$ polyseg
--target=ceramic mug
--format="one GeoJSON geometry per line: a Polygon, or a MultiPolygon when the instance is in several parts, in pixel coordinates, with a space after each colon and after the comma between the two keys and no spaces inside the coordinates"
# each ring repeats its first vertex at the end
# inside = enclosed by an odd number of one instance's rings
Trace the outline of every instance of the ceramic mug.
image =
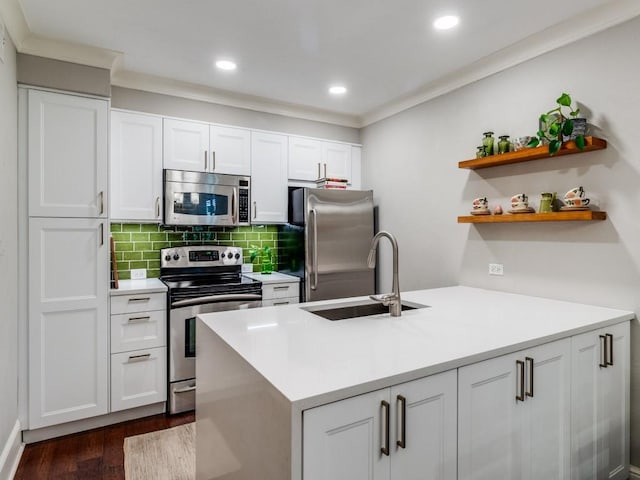
{"type": "Polygon", "coordinates": [[[565,200],[569,199],[578,198],[585,198],[586,194],[582,186],[580,186],[572,189],[566,192],[564,196],[565,200]]]}
{"type": "Polygon", "coordinates": [[[588,206],[590,202],[590,198],[581,198],[575,197],[577,198],[568,198],[570,199],[565,198],[565,204],[570,207],[583,207],[588,206]]]}
{"type": "Polygon", "coordinates": [[[487,210],[488,208],[488,202],[487,197],[479,197],[473,200],[473,209],[476,210],[487,210]]]}
{"type": "Polygon", "coordinates": [[[512,195],[511,202],[512,208],[515,209],[527,208],[528,206],[528,197],[526,194],[522,193],[521,194],[517,194],[513,196],[512,195]]]}

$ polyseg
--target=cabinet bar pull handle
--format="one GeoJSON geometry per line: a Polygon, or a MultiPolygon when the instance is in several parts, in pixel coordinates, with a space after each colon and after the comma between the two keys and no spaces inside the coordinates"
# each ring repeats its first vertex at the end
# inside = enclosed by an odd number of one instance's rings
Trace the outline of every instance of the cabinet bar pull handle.
{"type": "Polygon", "coordinates": [[[524,362],[527,362],[529,366],[529,377],[528,388],[526,392],[526,396],[533,397],[534,395],[534,359],[530,357],[526,357],[524,362]]]}
{"type": "Polygon", "coordinates": [[[525,378],[524,380],[525,372],[525,365],[523,361],[517,359],[516,363],[517,367],[516,378],[517,384],[517,388],[519,391],[519,395],[516,395],[516,401],[520,401],[525,402],[525,378]],[[518,378],[518,373],[519,375],[519,381],[518,378]]]}
{"type": "Polygon", "coordinates": [[[103,246],[104,244],[104,224],[102,223],[100,223],[100,246],[103,246]]]}
{"type": "Polygon", "coordinates": [[[608,346],[607,337],[604,335],[599,335],[599,336],[601,352],[600,358],[601,356],[601,361],[599,365],[599,367],[603,368],[607,368],[608,364],[607,365],[608,353],[608,346]]]}
{"type": "Polygon", "coordinates": [[[275,290],[286,290],[290,288],[287,284],[286,286],[276,286],[272,289],[275,290]]]}
{"type": "Polygon", "coordinates": [[[288,301],[285,301],[281,302],[274,302],[273,304],[274,306],[283,305],[288,305],[289,303],[288,301]]]}
{"type": "Polygon", "coordinates": [[[151,353],[145,353],[147,354],[133,355],[132,355],[128,357],[129,361],[134,361],[146,359],[151,357],[151,353]]]}
{"type": "Polygon", "coordinates": [[[318,173],[317,178],[320,179],[321,177],[321,165],[320,163],[316,164],[318,165],[318,173]]]}
{"type": "Polygon", "coordinates": [[[160,199],[159,195],[156,199],[156,217],[159,218],[160,216],[160,199]]]}
{"type": "Polygon", "coordinates": [[[138,317],[130,317],[128,320],[128,322],[133,323],[135,322],[146,321],[150,320],[152,318],[149,316],[142,316],[138,317]]]}
{"type": "Polygon", "coordinates": [[[207,157],[208,153],[206,149],[204,152],[204,170],[207,171],[208,169],[208,159],[207,157]]]}
{"type": "Polygon", "coordinates": [[[328,177],[327,176],[327,165],[328,164],[324,163],[324,178],[328,177]]]}
{"type": "Polygon", "coordinates": [[[253,219],[255,220],[257,216],[257,203],[258,202],[254,201],[253,204],[254,209],[253,207],[254,212],[253,219]]]}
{"type": "Polygon", "coordinates": [[[150,297],[138,297],[136,298],[132,298],[128,299],[128,302],[145,302],[150,301],[150,297]]]}
{"type": "Polygon", "coordinates": [[[104,212],[104,191],[100,191],[100,214],[101,216],[104,212]]]}
{"type": "Polygon", "coordinates": [[[401,407],[399,410],[400,417],[401,416],[399,424],[400,426],[400,433],[399,438],[397,441],[397,446],[401,448],[406,448],[406,397],[401,395],[397,395],[397,402],[400,403],[401,407]]]}
{"type": "Polygon", "coordinates": [[[614,365],[613,358],[613,335],[611,334],[606,334],[606,336],[609,342],[608,355],[608,360],[607,358],[605,362],[607,366],[612,366],[614,365]]]}
{"type": "Polygon", "coordinates": [[[389,456],[390,422],[390,404],[386,401],[383,400],[381,403],[381,408],[383,411],[383,438],[384,446],[381,447],[381,453],[384,455],[389,456]]]}
{"type": "Polygon", "coordinates": [[[216,168],[216,152],[214,151],[213,150],[211,155],[212,159],[212,170],[214,171],[216,168]]]}

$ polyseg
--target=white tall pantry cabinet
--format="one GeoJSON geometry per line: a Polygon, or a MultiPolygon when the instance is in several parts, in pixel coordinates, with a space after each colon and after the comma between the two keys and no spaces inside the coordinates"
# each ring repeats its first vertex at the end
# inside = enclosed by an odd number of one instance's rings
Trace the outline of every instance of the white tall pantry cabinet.
{"type": "Polygon", "coordinates": [[[107,214],[108,100],[20,88],[20,114],[27,118],[20,123],[27,130],[21,134],[22,157],[27,159],[28,212],[28,300],[28,429],[34,429],[108,413],[108,338],[107,301],[109,282],[109,251],[107,214]]]}

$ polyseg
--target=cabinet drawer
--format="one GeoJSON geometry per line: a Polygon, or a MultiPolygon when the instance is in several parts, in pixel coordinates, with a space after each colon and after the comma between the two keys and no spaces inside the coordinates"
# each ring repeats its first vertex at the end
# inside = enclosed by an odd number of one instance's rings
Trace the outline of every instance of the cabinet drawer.
{"type": "Polygon", "coordinates": [[[288,297],[290,298],[286,298],[266,299],[266,301],[263,297],[262,304],[263,307],[270,306],[286,305],[291,304],[295,304],[299,303],[299,298],[297,297],[288,297]]]}
{"type": "Polygon", "coordinates": [[[273,284],[263,284],[262,288],[262,292],[263,300],[278,299],[294,297],[299,297],[299,283],[275,283],[273,284]]]}
{"type": "Polygon", "coordinates": [[[125,314],[111,315],[110,335],[111,337],[111,353],[116,353],[142,349],[166,346],[166,313],[163,309],[149,312],[140,312],[125,314]]]}
{"type": "Polygon", "coordinates": [[[112,412],[160,402],[166,401],[166,347],[157,348],[117,354],[111,354],[111,408],[112,412]]]}
{"type": "Polygon", "coordinates": [[[111,314],[118,314],[149,311],[154,310],[166,310],[166,293],[151,293],[149,294],[123,295],[113,296],[111,298],[111,314]]]}

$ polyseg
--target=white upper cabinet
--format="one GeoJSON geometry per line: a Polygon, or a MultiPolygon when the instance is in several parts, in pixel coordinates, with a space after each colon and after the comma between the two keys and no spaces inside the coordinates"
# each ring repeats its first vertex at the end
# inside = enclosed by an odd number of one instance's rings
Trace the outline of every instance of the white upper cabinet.
{"type": "Polygon", "coordinates": [[[164,119],[164,135],[163,142],[164,168],[169,169],[205,172],[210,171],[209,146],[209,125],[205,123],[168,119],[164,119]]]}
{"type": "Polygon", "coordinates": [[[225,174],[250,175],[251,163],[251,131],[246,129],[212,125],[206,123],[169,119],[164,119],[164,168],[171,169],[225,174]]]}
{"type": "Polygon", "coordinates": [[[110,217],[114,220],[136,221],[145,222],[153,221],[157,222],[162,219],[162,117],[118,111],[111,111],[111,170],[110,217]]]}
{"type": "Polygon", "coordinates": [[[251,221],[255,223],[287,223],[287,213],[287,136],[267,133],[253,132],[251,144],[251,194],[252,206],[251,221]]]}
{"type": "Polygon", "coordinates": [[[251,131],[246,129],[218,126],[210,126],[210,148],[211,152],[210,173],[232,174],[248,176],[251,175],[251,131]]]}
{"type": "Polygon", "coordinates": [[[27,133],[29,200],[29,217],[78,217],[91,218],[107,216],[108,138],[108,102],[104,100],[35,90],[28,90],[28,128],[27,133]]]}
{"type": "Polygon", "coordinates": [[[289,156],[288,179],[296,181],[313,181],[325,177],[352,179],[351,163],[352,145],[291,136],[289,136],[289,156]]]}

